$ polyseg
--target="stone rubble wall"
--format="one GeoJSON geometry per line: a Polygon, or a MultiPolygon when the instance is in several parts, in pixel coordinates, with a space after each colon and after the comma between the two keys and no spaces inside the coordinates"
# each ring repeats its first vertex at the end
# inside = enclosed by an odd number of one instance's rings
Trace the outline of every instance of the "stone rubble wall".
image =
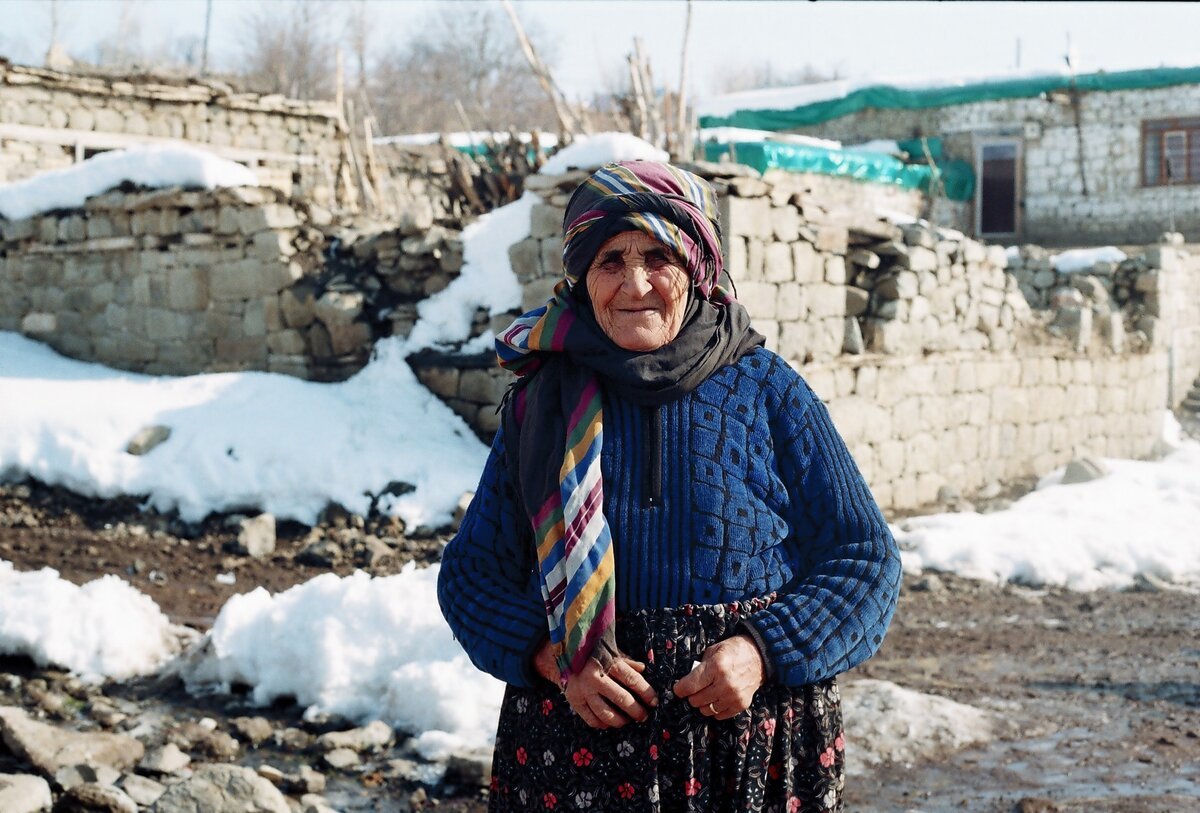
{"type": "Polygon", "coordinates": [[[49,169],[64,168],[97,152],[143,144],[189,142],[251,167],[261,182],[328,208],[336,208],[337,180],[343,156],[343,138],[333,102],[302,102],[281,97],[236,92],[221,83],[75,74],[15,65],[0,60],[0,183],[19,180],[49,169]]]}
{"type": "MultiPolygon", "coordinates": [[[[1054,94],[1049,98],[994,100],[920,110],[864,110],[838,119],[799,129],[795,132],[853,143],[879,138],[943,137],[947,157],[975,162],[977,144],[986,137],[1011,137],[1020,142],[1022,154],[1019,184],[1022,226],[1018,240],[1049,245],[1142,244],[1157,240],[1160,234],[1171,229],[1191,235],[1200,232],[1200,185],[1168,187],[1142,185],[1142,122],[1200,114],[1200,85],[1184,85],[1163,88],[1080,93],[1080,128],[1076,129],[1074,108],[1067,94],[1054,94]]],[[[964,224],[938,218],[937,223],[962,229],[964,224]]]]}
{"type": "Polygon", "coordinates": [[[0,330],[18,331],[44,341],[66,355],[137,372],[174,375],[240,370],[273,371],[321,381],[343,380],[366,364],[375,341],[392,335],[407,336],[416,320],[417,302],[446,287],[463,266],[460,232],[435,224],[429,201],[388,225],[333,221],[328,211],[286,198],[279,189],[260,187],[206,191],[171,189],[136,192],[111,191],[89,199],[81,209],[57,212],[18,221],[0,221],[0,330]]]}
{"type": "MultiPolygon", "coordinates": [[[[726,175],[730,168],[697,165],[719,191],[727,264],[742,301],[771,346],[798,368],[828,407],[880,503],[890,511],[908,511],[937,502],[943,485],[965,496],[993,483],[1043,474],[1081,454],[1148,457],[1159,439],[1170,377],[1188,383],[1200,367],[1200,259],[1178,247],[1155,246],[1115,268],[1101,263],[1085,272],[1034,277],[1050,267],[1045,250],[1025,245],[1011,270],[1003,247],[985,245],[949,230],[914,224],[899,225],[854,207],[843,208],[802,190],[803,180],[726,175]],[[1022,291],[1038,294],[1032,308],[1022,291]]],[[[525,288],[524,309],[542,305],[561,272],[561,219],[568,196],[584,172],[529,180],[542,200],[531,212],[531,237],[510,247],[510,262],[525,288]]],[[[488,440],[497,426],[496,409],[511,379],[484,356],[428,355],[411,360],[419,378],[488,440]]],[[[511,314],[491,320],[501,327],[511,314]]]]}

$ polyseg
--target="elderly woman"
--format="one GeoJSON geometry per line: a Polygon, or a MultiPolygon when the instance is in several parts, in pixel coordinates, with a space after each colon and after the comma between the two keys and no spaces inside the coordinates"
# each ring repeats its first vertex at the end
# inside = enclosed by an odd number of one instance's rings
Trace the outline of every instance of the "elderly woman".
{"type": "Polygon", "coordinates": [[[507,683],[496,740],[489,810],[710,811],[840,811],[845,741],[835,676],[870,657],[878,649],[895,607],[900,575],[899,556],[884,519],[821,402],[788,364],[763,346],[723,272],[716,200],[710,185],[689,172],[661,163],[630,162],[606,165],[583,182],[569,202],[564,223],[564,279],[547,305],[520,317],[496,342],[500,363],[518,375],[473,502],[443,558],[438,590],[442,611],[475,665],[507,683]]]}

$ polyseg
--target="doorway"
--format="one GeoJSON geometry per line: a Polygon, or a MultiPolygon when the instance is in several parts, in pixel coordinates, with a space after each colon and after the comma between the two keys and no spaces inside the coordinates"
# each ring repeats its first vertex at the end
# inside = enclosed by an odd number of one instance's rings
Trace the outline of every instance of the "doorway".
{"type": "Polygon", "coordinates": [[[980,236],[1015,236],[1019,230],[1020,172],[1021,142],[1017,139],[989,139],[978,143],[976,158],[977,187],[976,198],[976,233],[980,236]]]}

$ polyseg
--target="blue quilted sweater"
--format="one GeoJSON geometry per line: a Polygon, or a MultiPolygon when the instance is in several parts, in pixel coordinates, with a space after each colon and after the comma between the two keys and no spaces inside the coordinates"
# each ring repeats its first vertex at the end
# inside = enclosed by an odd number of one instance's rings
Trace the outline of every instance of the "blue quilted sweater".
{"type": "MultiPolygon", "coordinates": [[[[799,375],[774,353],[760,348],[715,373],[692,393],[659,408],[642,407],[610,396],[605,398],[602,464],[606,516],[614,539],[617,611],[730,602],[778,591],[780,599],[745,622],[766,658],[772,680],[798,687],[856,667],[878,649],[894,611],[900,582],[900,559],[888,526],[822,404],[799,375]]],[[[531,657],[548,634],[530,532],[504,465],[505,439],[498,432],[475,496],[458,533],[444,551],[438,586],[439,603],[452,631],[477,667],[511,684],[528,687],[537,681],[531,657]]]]}

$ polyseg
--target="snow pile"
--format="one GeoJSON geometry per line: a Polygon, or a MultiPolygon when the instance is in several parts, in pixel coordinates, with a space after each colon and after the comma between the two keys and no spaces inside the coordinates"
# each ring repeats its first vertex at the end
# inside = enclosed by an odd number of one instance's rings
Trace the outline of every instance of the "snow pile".
{"type": "MultiPolygon", "coordinates": [[[[464,264],[460,274],[447,287],[418,304],[418,321],[407,340],[407,352],[461,342],[469,336],[475,310],[484,307],[492,315],[520,307],[522,299],[522,288],[509,262],[509,248],[530,234],[530,212],[539,198],[534,192],[525,192],[520,199],[484,215],[467,226],[462,233],[464,248],[464,264]]],[[[476,346],[464,347],[464,351],[491,349],[494,336],[489,332],[478,338],[476,346]]]]}
{"type": "Polygon", "coordinates": [[[67,168],[44,172],[28,179],[0,186],[0,217],[15,221],[58,209],[78,208],[90,197],[115,188],[126,182],[152,188],[177,186],[208,189],[235,186],[255,186],[258,182],[253,172],[241,165],[192,147],[152,145],[103,153],[67,168]]]}
{"type": "Polygon", "coordinates": [[[436,596],[437,566],[421,569],[410,563],[399,575],[375,579],[362,572],[343,578],[328,573],[271,597],[263,588],[231,598],[220,612],[210,634],[206,654],[187,667],[183,676],[193,690],[215,685],[226,690],[235,682],[253,687],[253,700],[266,704],[281,696],[292,696],[312,714],[326,711],[359,721],[382,719],[405,731],[419,735],[415,744],[425,757],[437,760],[465,747],[485,745],[493,738],[504,685],[473,668],[442,618],[436,596]]]}
{"type": "Polygon", "coordinates": [[[254,507],[311,524],[331,500],[361,515],[369,512],[372,494],[380,494],[393,481],[416,486],[410,494],[381,497],[377,508],[402,518],[410,526],[446,523],[463,492],[474,488],[487,453],[462,420],[417,381],[396,338],[378,343],[373,360],[351,380],[327,385],[269,373],[225,373],[176,378],[135,375],[61,357],[47,347],[9,332],[0,335],[0,480],[29,476],[90,496],[147,495],[148,505],[165,512],[177,508],[184,520],[199,520],[209,513],[254,507]],[[172,429],[169,439],[144,457],[125,453],[126,445],[140,429],[161,424],[172,429]]]}
{"type": "Polygon", "coordinates": [[[171,625],[154,601],[114,575],[106,575],[80,587],[60,578],[57,572],[48,568],[33,572],[15,572],[11,563],[0,560],[0,655],[28,656],[41,666],[62,667],[93,681],[107,677],[121,679],[154,673],[177,652],[190,631],[171,625]]]}
{"type": "Polygon", "coordinates": [[[1140,573],[1179,583],[1200,582],[1200,443],[1185,441],[1175,451],[1160,461],[1104,460],[1110,474],[1090,482],[1062,486],[1062,468],[1042,480],[1037,489],[1004,511],[986,514],[950,513],[907,519],[896,533],[906,571],[939,570],[998,583],[1010,581],[1033,585],[1061,585],[1077,590],[1130,587],[1140,573]]]}
{"type": "Polygon", "coordinates": [[[1113,246],[1074,249],[1052,255],[1050,259],[1053,266],[1058,273],[1068,274],[1092,270],[1095,263],[1099,261],[1108,261],[1119,263],[1127,259],[1127,255],[1119,249],[1113,246]]]}
{"type": "Polygon", "coordinates": [[[668,153],[635,136],[626,133],[606,132],[577,138],[573,143],[553,155],[540,170],[538,174],[549,175],[562,174],[572,169],[595,169],[611,161],[637,160],[668,161],[668,153]]]}
{"type": "Polygon", "coordinates": [[[989,713],[945,698],[905,689],[886,680],[860,679],[842,685],[843,713],[847,735],[847,769],[850,774],[862,774],[864,768],[886,763],[910,763],[933,759],[948,751],[993,738],[993,720],[989,713]]]}

